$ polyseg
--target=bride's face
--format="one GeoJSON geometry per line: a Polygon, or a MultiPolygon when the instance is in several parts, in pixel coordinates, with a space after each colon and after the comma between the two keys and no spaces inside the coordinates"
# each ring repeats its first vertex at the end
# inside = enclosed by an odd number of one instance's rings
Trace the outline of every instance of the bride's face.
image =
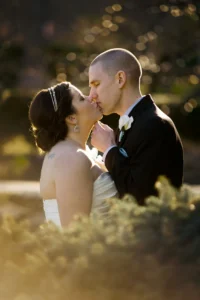
{"type": "Polygon", "coordinates": [[[76,110],[79,121],[94,123],[99,120],[103,117],[102,113],[98,107],[96,103],[91,103],[91,100],[89,96],[87,96],[83,95],[81,91],[77,88],[75,86],[71,85],[71,89],[73,96],[72,104],[76,110]]]}

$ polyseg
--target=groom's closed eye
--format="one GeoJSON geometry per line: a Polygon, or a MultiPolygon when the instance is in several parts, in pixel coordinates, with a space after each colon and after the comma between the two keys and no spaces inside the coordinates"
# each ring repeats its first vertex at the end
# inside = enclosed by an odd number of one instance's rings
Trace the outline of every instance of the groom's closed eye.
{"type": "Polygon", "coordinates": [[[91,87],[89,88],[94,87],[96,87],[101,83],[97,81],[92,81],[89,86],[91,87]]]}

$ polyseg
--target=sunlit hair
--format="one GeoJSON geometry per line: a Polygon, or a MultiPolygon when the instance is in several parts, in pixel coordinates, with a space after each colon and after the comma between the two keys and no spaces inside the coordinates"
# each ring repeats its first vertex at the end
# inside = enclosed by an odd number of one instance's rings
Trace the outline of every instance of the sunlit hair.
{"type": "Polygon", "coordinates": [[[71,89],[71,84],[68,82],[65,82],[58,84],[53,87],[53,95],[56,100],[56,110],[55,108],[55,104],[52,100],[52,96],[49,91],[49,89],[44,89],[38,92],[31,102],[29,109],[29,118],[31,122],[32,132],[34,136],[35,140],[37,146],[44,151],[48,151],[58,142],[65,139],[68,133],[68,128],[65,120],[67,116],[68,116],[76,112],[76,111],[72,104],[73,96],[71,89]]]}
{"type": "Polygon", "coordinates": [[[126,74],[128,79],[133,85],[137,86],[140,84],[140,80],[142,75],[142,69],[140,64],[137,58],[129,51],[125,49],[119,48],[114,48],[109,50],[108,50],[98,55],[92,62],[90,66],[92,66],[98,63],[101,63],[101,65],[106,73],[110,75],[114,75],[119,71],[124,71],[126,74]]]}

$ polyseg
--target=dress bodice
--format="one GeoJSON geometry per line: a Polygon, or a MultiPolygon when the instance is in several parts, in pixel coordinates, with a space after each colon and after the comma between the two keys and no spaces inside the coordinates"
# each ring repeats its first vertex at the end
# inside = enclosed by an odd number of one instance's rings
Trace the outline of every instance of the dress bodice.
{"type": "MultiPolygon", "coordinates": [[[[117,191],[113,180],[108,172],[103,172],[94,182],[93,191],[93,195],[91,211],[91,216],[94,216],[100,214],[102,215],[107,214],[108,210],[108,205],[105,201],[106,199],[114,197],[117,197],[117,191]]],[[[56,224],[60,226],[61,226],[59,214],[58,209],[57,200],[55,199],[45,199],[47,200],[43,200],[43,204],[46,220],[50,220],[54,222],[56,224]]]]}

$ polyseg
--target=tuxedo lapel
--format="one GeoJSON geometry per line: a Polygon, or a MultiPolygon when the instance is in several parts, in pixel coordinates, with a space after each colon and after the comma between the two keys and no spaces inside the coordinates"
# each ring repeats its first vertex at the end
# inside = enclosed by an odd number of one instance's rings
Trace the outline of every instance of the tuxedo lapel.
{"type": "Polygon", "coordinates": [[[147,95],[145,96],[144,96],[140,102],[135,106],[129,114],[129,118],[131,115],[133,118],[137,118],[140,114],[149,109],[153,107],[154,105],[155,107],[155,104],[151,96],[152,95],[147,95]]]}
{"type": "Polygon", "coordinates": [[[119,137],[120,131],[118,127],[115,132],[115,141],[117,145],[119,141],[119,137]]]}
{"type": "Polygon", "coordinates": [[[120,142],[118,137],[118,146],[121,146],[124,142],[125,141],[129,131],[131,130],[134,125],[133,123],[134,123],[133,121],[131,128],[123,132],[125,133],[123,135],[120,142]]]}
{"type": "Polygon", "coordinates": [[[118,146],[121,146],[122,144],[125,140],[127,136],[129,131],[131,130],[134,125],[134,122],[133,122],[130,129],[124,131],[124,133],[120,141],[119,140],[120,133],[118,136],[118,140],[117,143],[118,141],[118,146]]]}

